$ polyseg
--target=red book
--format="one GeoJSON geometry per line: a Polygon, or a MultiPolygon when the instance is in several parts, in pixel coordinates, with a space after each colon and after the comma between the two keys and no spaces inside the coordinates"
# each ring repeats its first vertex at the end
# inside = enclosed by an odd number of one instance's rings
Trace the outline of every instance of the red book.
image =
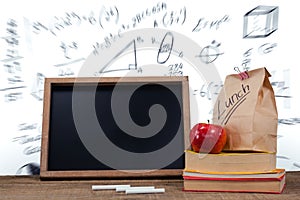
{"type": "Polygon", "coordinates": [[[285,186],[285,169],[277,169],[268,173],[242,174],[206,174],[197,172],[183,171],[184,185],[184,191],[215,192],[245,192],[278,193],[282,193],[285,186]]]}

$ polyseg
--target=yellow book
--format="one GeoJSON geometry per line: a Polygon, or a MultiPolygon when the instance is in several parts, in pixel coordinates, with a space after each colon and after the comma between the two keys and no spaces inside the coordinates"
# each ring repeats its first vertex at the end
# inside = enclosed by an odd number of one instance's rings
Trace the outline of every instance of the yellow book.
{"type": "Polygon", "coordinates": [[[234,152],[226,153],[228,152],[223,152],[219,154],[200,154],[186,149],[185,154],[185,171],[192,171],[204,173],[218,174],[223,174],[227,173],[232,174],[253,174],[270,172],[276,169],[276,153],[260,152],[234,152]]]}

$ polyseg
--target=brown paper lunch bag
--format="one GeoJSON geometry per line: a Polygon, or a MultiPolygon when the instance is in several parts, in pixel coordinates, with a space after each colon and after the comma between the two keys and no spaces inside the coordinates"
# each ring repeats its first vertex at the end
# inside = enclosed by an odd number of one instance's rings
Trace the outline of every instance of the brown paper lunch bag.
{"type": "Polygon", "coordinates": [[[242,80],[238,74],[227,75],[224,84],[224,85],[215,103],[213,113],[213,123],[221,125],[224,127],[227,133],[227,142],[223,150],[238,151],[252,151],[277,152],[277,137],[278,115],[276,105],[274,92],[269,80],[270,75],[266,68],[259,68],[254,70],[248,71],[249,78],[242,80]]]}

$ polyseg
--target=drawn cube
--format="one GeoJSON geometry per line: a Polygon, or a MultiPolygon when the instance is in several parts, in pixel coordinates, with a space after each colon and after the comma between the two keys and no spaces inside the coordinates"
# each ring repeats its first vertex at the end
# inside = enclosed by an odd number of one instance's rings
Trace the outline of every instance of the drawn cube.
{"type": "Polygon", "coordinates": [[[260,38],[269,36],[271,34],[277,30],[278,26],[278,14],[279,10],[277,6],[258,6],[248,12],[244,15],[244,23],[243,34],[243,38],[260,38]]]}

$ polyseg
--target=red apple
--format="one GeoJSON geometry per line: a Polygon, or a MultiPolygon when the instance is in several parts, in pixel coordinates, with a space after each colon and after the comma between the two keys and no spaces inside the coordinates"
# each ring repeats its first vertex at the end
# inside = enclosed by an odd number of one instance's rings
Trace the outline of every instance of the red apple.
{"type": "Polygon", "coordinates": [[[221,126],[212,124],[202,123],[198,123],[191,129],[189,137],[190,137],[190,141],[191,145],[193,151],[203,153],[220,153],[223,149],[226,143],[226,133],[225,129],[221,126]]]}

